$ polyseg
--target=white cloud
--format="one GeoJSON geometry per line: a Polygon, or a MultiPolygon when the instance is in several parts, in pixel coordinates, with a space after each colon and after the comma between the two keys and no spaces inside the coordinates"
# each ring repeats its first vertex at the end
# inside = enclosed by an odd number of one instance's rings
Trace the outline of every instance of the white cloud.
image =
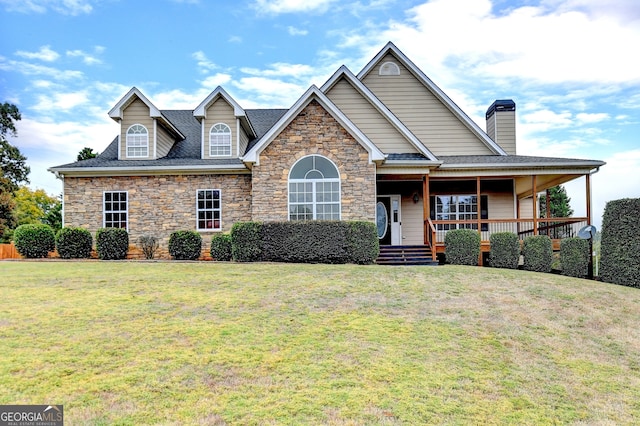
{"type": "Polygon", "coordinates": [[[299,29],[295,27],[291,26],[290,25],[287,29],[289,34],[293,36],[304,36],[308,34],[308,30],[303,29],[299,29]]]}
{"type": "Polygon", "coordinates": [[[296,79],[305,79],[316,72],[315,68],[308,65],[302,64],[278,63],[272,63],[267,69],[245,68],[241,68],[242,72],[253,76],[272,77],[292,77],[296,79]]]}
{"type": "MultiPolygon", "coordinates": [[[[73,50],[65,52],[68,57],[77,57],[81,58],[83,62],[87,65],[93,65],[102,64],[102,60],[99,59],[93,55],[85,52],[81,50],[73,50]]],[[[104,48],[98,45],[95,49],[96,53],[102,53],[104,50],[104,48]]]]}
{"type": "Polygon", "coordinates": [[[6,10],[24,13],[44,13],[50,10],[66,15],[70,15],[74,16],[82,14],[88,14],[93,11],[92,0],[23,0],[19,1],[13,0],[0,0],[0,3],[5,5],[6,10]]]}
{"type": "Polygon", "coordinates": [[[292,83],[276,79],[272,79],[261,77],[245,77],[231,83],[234,87],[249,95],[249,99],[243,100],[236,99],[244,108],[254,108],[258,107],[263,108],[289,108],[304,92],[308,88],[304,85],[292,83]]]}
{"type": "Polygon", "coordinates": [[[0,56],[0,70],[17,72],[29,76],[37,75],[50,77],[56,80],[79,80],[85,76],[81,71],[71,70],[63,70],[42,65],[39,65],[21,61],[9,60],[0,56]]]}
{"type": "Polygon", "coordinates": [[[200,69],[200,72],[204,74],[208,73],[212,70],[218,69],[218,66],[207,58],[206,54],[202,51],[197,51],[192,54],[192,58],[197,61],[197,65],[200,69]]]}
{"type": "Polygon", "coordinates": [[[232,76],[230,74],[222,73],[218,73],[214,75],[209,76],[202,81],[201,84],[204,88],[210,88],[210,91],[214,90],[218,86],[222,86],[228,84],[232,80],[232,76]]]}
{"type": "Polygon", "coordinates": [[[87,92],[81,91],[80,92],[60,93],[55,93],[51,96],[47,95],[38,95],[38,103],[32,107],[35,110],[47,114],[55,114],[62,111],[68,111],[88,102],[87,92]]]}
{"type": "Polygon", "coordinates": [[[272,14],[297,13],[322,13],[326,12],[331,5],[338,0],[256,0],[253,5],[256,10],[263,13],[272,14]]]}
{"type": "Polygon", "coordinates": [[[15,55],[29,59],[35,59],[47,62],[53,62],[60,58],[60,54],[51,49],[49,45],[45,46],[42,46],[39,51],[35,52],[17,51],[15,55]]]}
{"type": "Polygon", "coordinates": [[[579,123],[590,124],[601,122],[609,119],[610,118],[609,114],[605,113],[579,113],[575,116],[579,123]]]}

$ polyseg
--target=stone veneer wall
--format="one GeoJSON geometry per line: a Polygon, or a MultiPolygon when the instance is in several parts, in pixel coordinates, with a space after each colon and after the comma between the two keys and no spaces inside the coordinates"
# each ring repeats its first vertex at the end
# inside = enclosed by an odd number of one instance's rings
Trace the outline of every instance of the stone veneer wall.
{"type": "MultiPolygon", "coordinates": [[[[222,221],[223,231],[228,232],[236,221],[251,221],[251,175],[175,175],[128,177],[94,177],[88,178],[64,177],[64,212],[65,226],[78,226],[89,230],[95,238],[95,232],[103,226],[103,191],[128,191],[130,258],[138,258],[143,257],[138,245],[138,238],[143,235],[152,235],[160,238],[160,248],[156,257],[161,258],[170,258],[168,251],[168,240],[171,232],[179,230],[196,230],[196,190],[201,189],[220,189],[222,201],[222,221]]],[[[208,256],[211,236],[217,232],[200,232],[203,237],[203,256],[208,256]]]]}
{"type": "Polygon", "coordinates": [[[360,220],[375,221],[376,185],[376,171],[375,164],[369,164],[369,153],[316,101],[312,101],[271,143],[260,155],[259,165],[254,165],[252,172],[252,220],[263,221],[281,221],[288,220],[288,173],[298,159],[308,155],[317,154],[325,156],[332,160],[338,168],[341,180],[341,220],[360,220]]]}

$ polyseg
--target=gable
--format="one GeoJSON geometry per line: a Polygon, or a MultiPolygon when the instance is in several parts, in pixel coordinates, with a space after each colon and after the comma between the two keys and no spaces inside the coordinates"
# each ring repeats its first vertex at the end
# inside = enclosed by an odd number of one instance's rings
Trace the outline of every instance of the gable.
{"type": "Polygon", "coordinates": [[[119,158],[123,159],[127,159],[126,146],[126,135],[129,128],[135,124],[141,124],[147,128],[149,139],[149,158],[153,152],[153,142],[154,120],[150,115],[150,109],[148,105],[136,96],[127,106],[123,108],[122,113],[120,136],[119,158]]]}
{"type": "Polygon", "coordinates": [[[389,121],[345,79],[341,79],[326,93],[327,97],[361,130],[365,133],[370,140],[384,153],[417,153],[419,152],[397,129],[393,127],[389,121]]]}
{"type": "Polygon", "coordinates": [[[419,80],[392,51],[387,51],[364,75],[358,76],[361,80],[423,143],[427,148],[437,156],[470,154],[477,155],[490,155],[495,154],[482,139],[477,136],[439,97],[419,80]],[[380,66],[384,64],[389,68],[389,62],[397,65],[400,74],[384,72],[380,75],[380,66]]]}

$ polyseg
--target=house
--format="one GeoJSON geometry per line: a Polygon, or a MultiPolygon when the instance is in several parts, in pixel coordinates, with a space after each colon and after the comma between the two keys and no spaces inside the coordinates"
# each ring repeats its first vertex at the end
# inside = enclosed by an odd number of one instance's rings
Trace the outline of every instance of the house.
{"type": "Polygon", "coordinates": [[[515,104],[512,100],[497,100],[486,111],[486,132],[471,120],[456,104],[393,44],[389,43],[356,75],[343,65],[322,87],[311,86],[290,109],[244,109],[220,86],[192,110],[159,110],[138,88],[132,88],[109,112],[109,116],[120,124],[120,132],[109,146],[96,158],[50,168],[64,181],[64,225],[83,227],[93,232],[102,227],[122,227],[128,229],[133,246],[141,235],[158,235],[166,248],[169,234],[176,230],[192,229],[202,233],[205,249],[212,234],[229,231],[236,221],[334,220],[363,220],[377,222],[381,246],[421,246],[430,249],[433,257],[444,250],[444,235],[449,229],[464,228],[479,230],[486,253],[491,232],[512,231],[523,237],[544,233],[556,238],[573,234],[584,225],[590,224],[590,176],[606,163],[601,161],[516,155],[515,104]],[[550,219],[538,213],[537,195],[551,187],[585,176],[586,217],[550,219]]]}

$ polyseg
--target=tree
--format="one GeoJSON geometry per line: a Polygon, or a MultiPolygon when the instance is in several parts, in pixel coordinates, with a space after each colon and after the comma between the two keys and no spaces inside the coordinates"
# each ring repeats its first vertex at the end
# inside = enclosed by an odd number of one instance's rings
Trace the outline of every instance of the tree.
{"type": "MultiPolygon", "coordinates": [[[[570,198],[567,194],[565,188],[561,185],[548,189],[550,218],[564,218],[573,216],[573,210],[570,206],[570,198]]],[[[566,223],[551,222],[547,222],[547,234],[552,238],[565,238],[573,236],[573,232],[571,228],[566,225],[566,223]]],[[[540,217],[544,218],[547,217],[547,197],[543,195],[540,199],[540,217]]]]}
{"type": "Polygon", "coordinates": [[[6,138],[7,134],[17,136],[17,131],[15,125],[15,121],[21,120],[21,116],[16,106],[5,102],[0,107],[0,170],[2,173],[0,179],[0,187],[4,190],[12,193],[16,191],[21,183],[29,183],[28,176],[30,169],[26,164],[26,158],[21,154],[19,149],[8,142],[6,138]]]}
{"type": "Polygon", "coordinates": [[[13,198],[13,194],[18,188],[21,183],[29,183],[28,176],[30,169],[26,164],[26,158],[20,152],[18,148],[10,144],[6,139],[7,135],[17,136],[17,130],[14,123],[22,118],[16,105],[6,103],[0,104],[0,241],[6,241],[9,236],[8,230],[15,228],[16,222],[13,211],[15,207],[15,202],[13,198]]]}
{"type": "MultiPolygon", "coordinates": [[[[56,210],[58,205],[61,205],[61,201],[57,198],[50,196],[43,189],[32,190],[26,186],[22,186],[15,192],[14,197],[16,205],[14,213],[17,221],[17,225],[40,223],[45,223],[46,220],[52,220],[55,225],[55,220],[54,216],[48,216],[56,210]]],[[[53,225],[54,231],[56,228],[53,225]]],[[[47,223],[51,226],[51,223],[47,223]]]]}
{"type": "MultiPolygon", "coordinates": [[[[561,184],[557,186],[549,189],[548,191],[550,199],[550,209],[551,217],[558,217],[562,218],[571,217],[574,212],[570,205],[571,200],[568,196],[565,189],[561,184]]],[[[546,217],[547,211],[547,200],[545,196],[540,197],[540,217],[546,217]]]]}
{"type": "Polygon", "coordinates": [[[95,158],[98,154],[99,153],[94,153],[92,148],[86,147],[85,147],[78,153],[77,157],[77,161],[87,160],[88,159],[95,158]]]}

